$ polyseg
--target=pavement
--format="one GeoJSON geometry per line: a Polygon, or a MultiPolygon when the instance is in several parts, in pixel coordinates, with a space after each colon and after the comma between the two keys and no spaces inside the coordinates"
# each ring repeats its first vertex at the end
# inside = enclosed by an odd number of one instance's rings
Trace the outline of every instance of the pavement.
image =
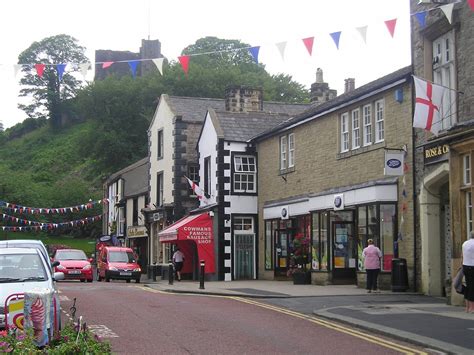
{"type": "Polygon", "coordinates": [[[202,290],[198,281],[175,281],[171,286],[168,280],[151,281],[144,276],[142,283],[147,287],[165,292],[191,294],[230,296],[262,299],[262,302],[272,304],[295,311],[343,323],[375,333],[398,339],[422,346],[436,353],[459,354],[474,354],[474,313],[464,313],[464,307],[447,305],[445,298],[427,296],[417,293],[384,291],[368,294],[365,289],[358,288],[354,285],[330,285],[326,286],[310,285],[295,285],[290,281],[249,280],[245,281],[206,281],[202,290]]]}

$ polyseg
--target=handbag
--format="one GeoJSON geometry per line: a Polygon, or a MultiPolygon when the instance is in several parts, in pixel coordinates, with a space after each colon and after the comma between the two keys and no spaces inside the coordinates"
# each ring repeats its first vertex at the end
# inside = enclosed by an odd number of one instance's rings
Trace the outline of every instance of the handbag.
{"type": "Polygon", "coordinates": [[[463,280],[464,276],[463,268],[461,267],[458,271],[456,275],[453,280],[453,284],[454,288],[458,294],[464,294],[466,286],[463,284],[463,280]]]}

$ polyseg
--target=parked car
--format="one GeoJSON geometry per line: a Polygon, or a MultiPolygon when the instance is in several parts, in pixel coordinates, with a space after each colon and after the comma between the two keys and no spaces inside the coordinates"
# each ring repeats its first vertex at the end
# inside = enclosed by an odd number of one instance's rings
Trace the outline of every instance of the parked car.
{"type": "Polygon", "coordinates": [[[40,240],[36,240],[30,239],[26,240],[20,239],[16,240],[4,240],[0,241],[0,248],[31,248],[38,249],[43,257],[49,265],[51,269],[51,271],[54,266],[49,257],[47,249],[43,242],[40,240]]]}
{"type": "Polygon", "coordinates": [[[36,289],[49,290],[53,293],[53,301],[51,306],[54,306],[55,320],[55,331],[60,329],[60,307],[58,293],[56,288],[55,281],[63,279],[64,275],[62,272],[52,273],[49,263],[45,260],[39,249],[33,248],[0,248],[0,330],[6,327],[5,321],[6,301],[8,297],[14,294],[22,294],[28,291],[32,291],[36,289]]]}
{"type": "Polygon", "coordinates": [[[91,262],[92,262],[92,258],[88,259],[84,251],[77,249],[57,249],[54,254],[52,258],[53,262],[57,262],[60,264],[55,267],[55,271],[59,272],[63,272],[66,279],[80,280],[82,282],[93,282],[93,274],[91,262]]]}
{"type": "Polygon", "coordinates": [[[98,260],[97,261],[97,280],[100,281],[105,278],[106,283],[113,279],[125,280],[128,284],[133,278],[138,284],[140,281],[141,273],[141,269],[137,262],[137,257],[131,248],[106,246],[101,248],[98,260]]]}

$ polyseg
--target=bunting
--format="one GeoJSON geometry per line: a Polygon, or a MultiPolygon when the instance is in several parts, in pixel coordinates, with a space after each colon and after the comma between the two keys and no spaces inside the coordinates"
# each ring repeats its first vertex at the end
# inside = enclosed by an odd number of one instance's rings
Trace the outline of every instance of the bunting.
{"type": "Polygon", "coordinates": [[[62,214],[78,212],[91,209],[95,207],[100,204],[105,204],[109,203],[109,200],[105,198],[105,199],[94,201],[91,200],[86,203],[78,205],[66,207],[54,208],[46,208],[30,207],[12,203],[4,201],[0,201],[0,209],[5,209],[14,213],[27,214],[62,214]]]}
{"type": "MultiPolygon", "coordinates": [[[[79,70],[84,78],[91,67],[91,63],[76,63],[46,64],[42,63],[32,64],[26,63],[13,65],[15,77],[23,66],[34,66],[39,77],[43,76],[46,66],[55,66],[58,73],[59,80],[61,80],[66,66],[70,64],[75,70],[79,70]]],[[[114,61],[96,62],[95,65],[100,65],[103,70],[109,68],[116,63],[128,63],[132,76],[135,77],[138,63],[142,61],[151,61],[154,63],[161,75],[163,75],[163,64],[164,58],[151,58],[149,59],[114,61]]],[[[251,47],[204,53],[198,53],[190,55],[179,56],[178,60],[185,74],[188,75],[190,57],[195,56],[240,50],[248,50],[252,56],[256,63],[258,63],[258,55],[260,46],[255,46],[251,47]]],[[[438,9],[443,12],[449,22],[451,23],[454,3],[450,3],[423,11],[418,12],[410,15],[415,17],[422,28],[426,25],[426,17],[427,13],[438,9]]],[[[395,37],[395,31],[397,22],[397,18],[384,21],[386,27],[391,37],[395,37]]],[[[315,36],[302,39],[304,45],[310,56],[312,55],[315,36]]],[[[338,50],[339,48],[342,31],[337,31],[329,34],[333,40],[338,50]]],[[[355,28],[362,38],[363,42],[366,43],[367,37],[368,25],[355,28]]],[[[282,58],[284,58],[287,41],[284,42],[279,42],[275,44],[282,58]]],[[[474,10],[474,0],[467,0],[470,7],[474,10]]]]}
{"type": "Polygon", "coordinates": [[[74,227],[86,225],[101,220],[102,216],[100,215],[89,217],[81,219],[71,221],[58,223],[46,223],[30,221],[36,225],[20,226],[0,226],[2,231],[18,232],[37,231],[46,231],[60,228],[69,227],[74,227]]]}

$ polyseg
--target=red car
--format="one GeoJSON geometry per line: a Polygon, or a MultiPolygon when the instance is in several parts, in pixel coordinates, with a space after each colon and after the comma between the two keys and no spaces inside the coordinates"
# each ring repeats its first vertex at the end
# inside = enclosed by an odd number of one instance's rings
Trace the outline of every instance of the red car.
{"type": "Polygon", "coordinates": [[[81,282],[93,282],[93,272],[91,263],[92,259],[88,259],[84,251],[76,249],[57,249],[53,257],[53,261],[57,261],[61,264],[55,267],[55,271],[64,273],[65,279],[81,280],[81,282]]]}
{"type": "Polygon", "coordinates": [[[106,246],[101,248],[99,257],[97,261],[97,281],[101,281],[104,278],[107,283],[112,279],[124,280],[128,283],[133,279],[136,283],[140,283],[141,269],[137,262],[137,257],[131,248],[123,247],[116,247],[106,246]]]}

